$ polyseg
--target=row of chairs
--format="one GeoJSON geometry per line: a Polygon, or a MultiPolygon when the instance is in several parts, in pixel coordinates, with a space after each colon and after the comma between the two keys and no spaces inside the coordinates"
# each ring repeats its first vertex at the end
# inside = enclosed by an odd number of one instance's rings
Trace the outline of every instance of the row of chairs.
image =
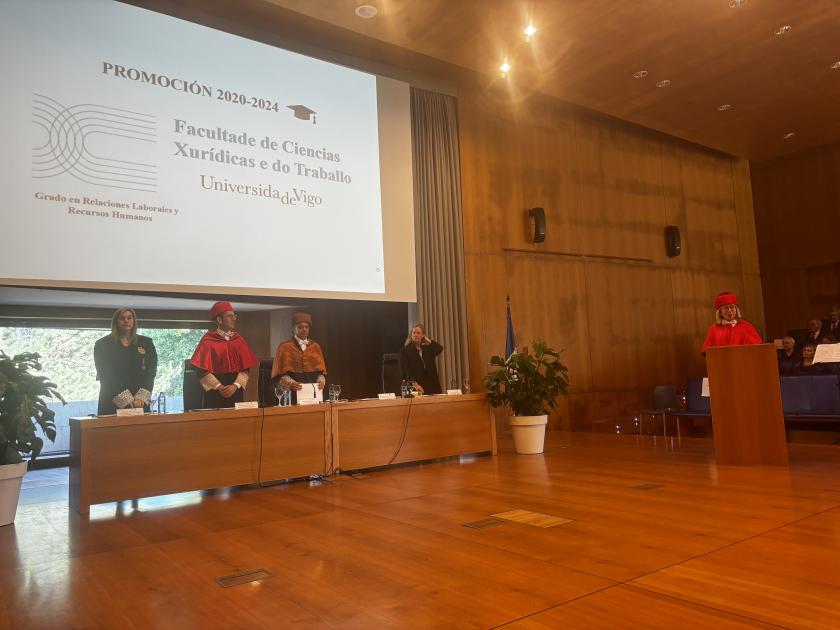
{"type": "MultiPolygon", "coordinates": [[[[836,375],[814,375],[810,376],[780,376],[780,383],[783,411],[786,423],[802,428],[816,428],[840,425],[840,378],[836,375]]],[[[668,385],[655,386],[651,408],[640,410],[635,417],[640,435],[644,430],[645,420],[653,418],[661,420],[663,435],[667,437],[668,431],[667,421],[669,417],[675,418],[676,434],[680,437],[680,424],[678,418],[709,418],[711,414],[710,398],[702,396],[702,377],[688,379],[686,390],[685,410],[680,409],[676,387],[668,385]]]]}

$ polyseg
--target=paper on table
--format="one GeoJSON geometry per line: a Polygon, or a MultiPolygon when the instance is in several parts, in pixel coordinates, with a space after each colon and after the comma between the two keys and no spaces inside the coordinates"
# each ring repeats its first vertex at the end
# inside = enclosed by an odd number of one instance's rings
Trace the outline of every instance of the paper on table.
{"type": "Polygon", "coordinates": [[[705,376],[702,380],[701,391],[701,397],[710,397],[709,383],[709,379],[705,376]]]}
{"type": "Polygon", "coordinates": [[[840,343],[836,343],[834,344],[820,344],[817,346],[815,355],[812,363],[831,363],[840,362],[840,343]]]}
{"type": "Polygon", "coordinates": [[[302,383],[302,388],[296,392],[298,404],[310,404],[323,401],[323,390],[319,389],[316,383],[302,383]]]}

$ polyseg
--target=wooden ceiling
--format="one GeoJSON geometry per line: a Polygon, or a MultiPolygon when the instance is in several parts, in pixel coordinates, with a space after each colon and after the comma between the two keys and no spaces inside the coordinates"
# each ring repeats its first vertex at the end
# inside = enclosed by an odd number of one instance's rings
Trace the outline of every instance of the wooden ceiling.
{"type": "Polygon", "coordinates": [[[840,0],[748,0],[732,9],[729,0],[425,0],[260,0],[273,6],[308,18],[310,23],[323,24],[335,39],[340,32],[353,32],[359,41],[383,42],[388,47],[362,46],[366,51],[391,51],[390,63],[399,63],[392,52],[399,48],[482,74],[488,82],[501,82],[497,69],[506,54],[513,68],[506,80],[517,96],[537,92],[738,156],[759,161],[840,140],[840,69],[830,69],[840,58],[840,0]],[[353,10],[365,1],[379,8],[378,16],[364,21],[353,10]],[[539,31],[529,44],[520,32],[531,19],[539,31]],[[773,32],[787,24],[792,29],[780,37],[773,32]],[[632,77],[637,70],[648,70],[643,80],[632,77]],[[657,81],[668,79],[671,86],[658,89],[657,81]],[[728,111],[717,111],[722,104],[732,105],[728,111]],[[791,130],[795,136],[782,139],[791,130]]]}

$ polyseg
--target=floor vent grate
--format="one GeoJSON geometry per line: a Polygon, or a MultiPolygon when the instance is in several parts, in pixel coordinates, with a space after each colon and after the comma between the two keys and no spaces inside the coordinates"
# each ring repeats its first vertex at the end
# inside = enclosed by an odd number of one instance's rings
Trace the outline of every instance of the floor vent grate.
{"type": "Polygon", "coordinates": [[[220,577],[215,579],[216,583],[225,588],[235,587],[244,584],[262,580],[272,577],[272,575],[268,570],[261,569],[254,569],[220,577]]]}
{"type": "Polygon", "coordinates": [[[465,523],[462,525],[469,528],[481,530],[490,528],[505,524],[503,520],[491,517],[465,523]]]}
{"type": "Polygon", "coordinates": [[[495,518],[516,522],[536,527],[547,528],[569,523],[574,522],[574,519],[570,519],[519,509],[506,512],[490,515],[495,518]]]}

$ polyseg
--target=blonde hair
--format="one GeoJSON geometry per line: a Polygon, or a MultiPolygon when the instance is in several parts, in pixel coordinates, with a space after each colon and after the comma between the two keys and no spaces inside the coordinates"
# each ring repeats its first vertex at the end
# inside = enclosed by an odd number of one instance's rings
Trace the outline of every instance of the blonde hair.
{"type": "Polygon", "coordinates": [[[415,323],[410,329],[406,340],[404,345],[407,346],[411,344],[412,342],[411,336],[415,328],[419,328],[423,334],[424,338],[426,335],[426,330],[424,325],[420,323],[415,323]]]}
{"type": "MultiPolygon", "coordinates": [[[[731,306],[729,305],[724,305],[717,309],[716,310],[715,324],[723,324],[726,320],[723,319],[722,314],[722,309],[726,306],[731,306]]],[[[732,305],[735,306],[735,321],[742,319],[742,316],[739,307],[736,305],[732,305]]]]}
{"type": "Polygon", "coordinates": [[[111,336],[115,341],[119,339],[118,321],[124,312],[130,312],[133,317],[133,325],[130,336],[130,342],[132,345],[136,343],[137,339],[137,317],[134,309],[127,307],[120,307],[114,313],[111,322],[111,336]]]}

